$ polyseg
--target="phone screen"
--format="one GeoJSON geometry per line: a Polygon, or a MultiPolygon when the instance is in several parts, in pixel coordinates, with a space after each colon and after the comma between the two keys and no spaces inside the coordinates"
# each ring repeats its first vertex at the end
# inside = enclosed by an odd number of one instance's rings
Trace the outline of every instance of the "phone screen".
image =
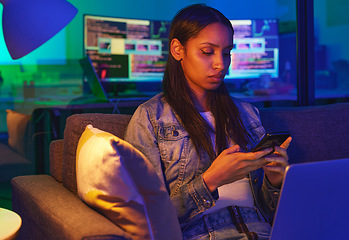
{"type": "Polygon", "coordinates": [[[263,138],[252,150],[252,152],[254,152],[262,150],[268,148],[273,148],[276,146],[280,146],[287,138],[291,136],[291,134],[289,133],[267,133],[263,138]]]}

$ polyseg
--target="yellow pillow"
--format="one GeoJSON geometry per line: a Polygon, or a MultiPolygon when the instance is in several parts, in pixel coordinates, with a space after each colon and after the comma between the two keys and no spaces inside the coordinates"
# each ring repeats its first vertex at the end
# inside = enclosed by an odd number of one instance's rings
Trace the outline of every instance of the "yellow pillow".
{"type": "Polygon", "coordinates": [[[104,215],[121,228],[133,235],[134,239],[181,239],[182,235],[176,213],[165,186],[156,173],[151,164],[141,152],[125,141],[111,134],[88,125],[79,140],[76,157],[77,185],[79,197],[90,206],[104,215]]]}
{"type": "Polygon", "coordinates": [[[12,110],[6,109],[7,115],[6,119],[7,123],[8,135],[8,145],[23,156],[25,157],[26,155],[26,147],[28,143],[28,124],[30,119],[30,115],[28,115],[21,113],[16,112],[12,110]]]}

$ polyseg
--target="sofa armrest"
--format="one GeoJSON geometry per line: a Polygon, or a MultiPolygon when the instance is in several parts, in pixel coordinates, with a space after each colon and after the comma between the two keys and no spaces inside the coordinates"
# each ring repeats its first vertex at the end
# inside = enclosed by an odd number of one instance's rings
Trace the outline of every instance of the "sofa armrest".
{"type": "Polygon", "coordinates": [[[13,178],[11,182],[12,188],[12,199],[13,211],[17,212],[22,217],[22,225],[18,239],[52,239],[62,240],[67,239],[71,240],[78,239],[88,239],[93,236],[105,236],[98,239],[132,239],[129,235],[102,215],[90,208],[85,204],[74,194],[65,188],[52,177],[47,175],[33,175],[31,176],[22,176],[13,178]]]}

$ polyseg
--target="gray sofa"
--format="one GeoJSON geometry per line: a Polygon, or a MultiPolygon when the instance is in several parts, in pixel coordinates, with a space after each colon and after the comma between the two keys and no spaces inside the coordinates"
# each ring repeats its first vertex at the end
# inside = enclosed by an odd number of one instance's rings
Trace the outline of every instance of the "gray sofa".
{"type": "Polygon", "coordinates": [[[26,146],[25,153],[21,153],[12,148],[7,142],[0,142],[0,170],[0,182],[8,182],[16,176],[49,173],[49,149],[51,141],[62,138],[67,117],[74,114],[81,113],[112,113],[113,105],[109,103],[102,103],[98,104],[89,104],[73,105],[65,107],[60,107],[38,108],[34,109],[30,116],[30,120],[26,123],[27,127],[22,140],[26,146]]]}
{"type": "MultiPolygon", "coordinates": [[[[79,137],[88,123],[96,127],[122,137],[131,115],[124,115],[91,113],[93,114],[75,114],[67,119],[64,135],[64,140],[56,140],[51,143],[50,150],[50,163],[51,175],[20,176],[12,179],[12,199],[13,209],[22,217],[23,223],[18,239],[55,239],[59,240],[70,239],[131,239],[130,235],[103,216],[87,206],[77,196],[75,165],[75,153],[79,137]]],[[[331,160],[349,157],[349,149],[346,145],[349,141],[349,128],[347,124],[349,120],[349,103],[340,103],[331,105],[308,107],[280,108],[270,108],[260,109],[261,117],[264,126],[269,132],[289,131],[294,138],[289,148],[290,164],[305,162],[331,160]]]]}

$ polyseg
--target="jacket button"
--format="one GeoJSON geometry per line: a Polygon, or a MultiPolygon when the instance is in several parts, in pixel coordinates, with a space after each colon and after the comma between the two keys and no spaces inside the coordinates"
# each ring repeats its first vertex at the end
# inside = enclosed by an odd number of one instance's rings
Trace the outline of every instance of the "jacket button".
{"type": "Polygon", "coordinates": [[[177,130],[173,130],[172,133],[172,135],[176,137],[177,135],[178,137],[179,133],[177,130]]]}
{"type": "Polygon", "coordinates": [[[253,181],[254,184],[257,184],[258,182],[258,178],[255,178],[253,181]]]}
{"type": "Polygon", "coordinates": [[[207,200],[205,200],[204,199],[203,204],[205,208],[210,208],[211,206],[211,201],[207,200]]]}

